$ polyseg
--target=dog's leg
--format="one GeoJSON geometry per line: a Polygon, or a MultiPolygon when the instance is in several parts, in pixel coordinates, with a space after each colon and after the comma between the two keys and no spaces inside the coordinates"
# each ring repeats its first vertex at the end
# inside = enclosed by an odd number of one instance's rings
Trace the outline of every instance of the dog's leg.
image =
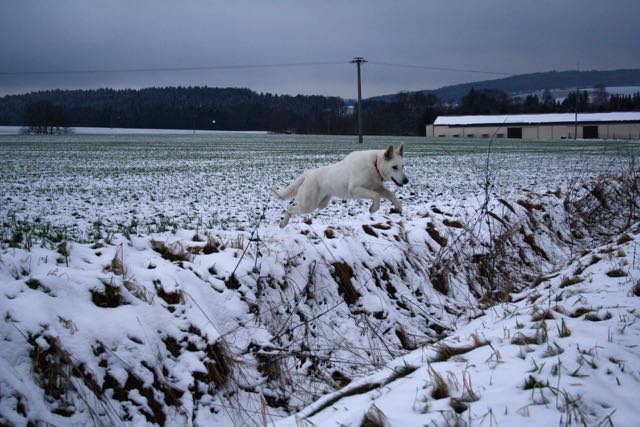
{"type": "Polygon", "coordinates": [[[369,210],[371,214],[375,212],[380,208],[380,195],[375,191],[362,187],[350,188],[349,193],[352,198],[368,199],[372,200],[372,204],[369,210]]]}
{"type": "Polygon", "coordinates": [[[279,225],[280,225],[281,228],[285,228],[292,216],[299,215],[303,213],[297,203],[294,202],[294,204],[290,205],[285,212],[284,216],[279,225]]]}
{"type": "Polygon", "coordinates": [[[283,218],[279,224],[280,228],[285,228],[289,221],[291,217],[291,216],[288,211],[285,211],[284,217],[283,218]]]}
{"type": "Polygon", "coordinates": [[[331,198],[331,196],[326,196],[319,202],[318,209],[323,209],[327,207],[331,198]]]}
{"type": "Polygon", "coordinates": [[[397,198],[393,192],[384,187],[383,187],[378,190],[378,191],[381,196],[391,201],[394,207],[398,212],[400,214],[402,214],[402,205],[398,198],[397,198]]]}

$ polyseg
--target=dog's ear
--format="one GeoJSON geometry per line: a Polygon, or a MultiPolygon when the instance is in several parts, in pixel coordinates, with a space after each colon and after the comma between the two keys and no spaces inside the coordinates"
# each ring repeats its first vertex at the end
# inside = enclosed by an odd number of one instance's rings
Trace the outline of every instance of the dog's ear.
{"type": "Polygon", "coordinates": [[[384,159],[387,160],[391,160],[393,157],[394,152],[394,148],[393,145],[389,145],[384,153],[384,159]]]}
{"type": "Polygon", "coordinates": [[[397,154],[401,157],[403,157],[404,144],[402,143],[396,151],[397,154]]]}

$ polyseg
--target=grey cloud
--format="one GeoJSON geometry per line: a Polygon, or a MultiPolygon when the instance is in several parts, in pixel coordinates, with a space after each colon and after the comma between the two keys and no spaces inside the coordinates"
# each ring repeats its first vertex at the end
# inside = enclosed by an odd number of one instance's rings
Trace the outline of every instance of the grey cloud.
{"type": "MultiPolygon", "coordinates": [[[[347,62],[358,54],[373,61],[519,73],[574,68],[578,62],[586,69],[636,68],[640,66],[640,30],[635,22],[640,14],[640,2],[633,0],[603,1],[597,0],[535,1],[491,0],[437,1],[417,0],[395,1],[336,0],[314,1],[275,0],[199,1],[136,0],[88,1],[75,0],[41,1],[3,0],[0,6],[0,72],[66,70],[98,70],[305,62],[344,61],[343,65],[173,72],[11,75],[0,75],[0,95],[48,88],[135,87],[182,85],[236,86],[278,93],[299,93],[355,96],[355,69],[347,62]]],[[[448,84],[492,78],[487,75],[387,67],[371,63],[362,68],[365,97],[406,90],[435,88],[448,84]]]]}

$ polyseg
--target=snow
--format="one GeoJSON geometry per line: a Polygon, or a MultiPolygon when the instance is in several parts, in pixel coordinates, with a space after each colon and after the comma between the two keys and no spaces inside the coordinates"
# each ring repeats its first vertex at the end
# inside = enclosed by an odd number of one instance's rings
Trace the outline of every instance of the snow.
{"type": "MultiPolygon", "coordinates": [[[[490,115],[484,116],[480,115],[466,116],[440,116],[435,120],[434,125],[446,125],[450,126],[463,125],[515,124],[562,123],[573,123],[577,117],[574,113],[554,113],[550,114],[526,114],[504,115],[490,115]]],[[[587,123],[596,122],[640,122],[640,112],[613,112],[611,113],[578,113],[577,118],[578,122],[583,122],[587,123]]]]}
{"type": "MultiPolygon", "coordinates": [[[[388,213],[388,204],[371,216],[366,202],[336,202],[306,221],[298,217],[283,231],[276,225],[286,204],[268,199],[268,187],[285,183],[303,169],[335,160],[355,147],[350,138],[241,135],[213,136],[72,136],[56,137],[0,137],[2,183],[0,281],[0,424],[48,423],[52,425],[263,425],[263,416],[270,425],[358,425],[373,403],[392,425],[445,425],[450,424],[553,425],[584,416],[590,426],[610,418],[615,426],[634,425],[633,398],[640,392],[639,302],[631,290],[638,280],[638,224],[602,245],[602,236],[622,228],[628,218],[624,209],[603,210],[595,195],[614,198],[624,193],[628,181],[602,178],[619,174],[628,158],[617,153],[637,153],[637,143],[495,144],[486,169],[487,144],[465,141],[435,145],[419,139],[404,139],[411,185],[396,190],[406,207],[403,215],[388,213]],[[450,395],[469,406],[459,417],[451,410],[450,397],[432,398],[436,372],[447,382],[450,395]],[[514,289],[510,302],[492,305],[483,302],[492,295],[487,280],[495,287],[510,284],[514,289]],[[446,360],[434,360],[444,342],[455,348],[483,344],[446,360]],[[518,334],[547,336],[546,340],[522,346],[511,343],[518,334]],[[494,253],[496,269],[492,276],[480,267],[494,253]],[[531,375],[544,387],[524,391],[523,384],[531,375]],[[554,319],[534,320],[540,310],[549,310],[554,319]],[[492,182],[485,200],[484,177],[492,182]],[[572,334],[561,337],[563,321],[572,334]],[[597,219],[595,226],[582,221],[584,217],[597,219]],[[574,317],[579,307],[593,310],[574,317]],[[627,276],[608,276],[619,269],[627,276]],[[576,275],[583,281],[567,285],[576,275]]],[[[368,146],[381,147],[400,139],[370,138],[368,146]]]]}
{"type": "Polygon", "coordinates": [[[622,244],[613,242],[590,252],[541,285],[513,296],[514,302],[494,306],[482,316],[459,328],[443,342],[427,346],[395,360],[380,371],[321,399],[296,415],[276,423],[278,427],[305,425],[328,426],[359,425],[365,413],[374,405],[385,415],[389,426],[432,425],[448,425],[457,422],[468,425],[487,423],[498,425],[602,425],[637,426],[637,396],[640,391],[640,297],[632,293],[640,273],[637,251],[640,247],[640,226],[635,226],[631,240],[622,244]],[[478,336],[484,343],[473,350],[445,361],[436,361],[438,346],[445,344],[455,347],[473,346],[478,336]],[[436,375],[441,375],[448,387],[448,395],[440,398],[432,397],[436,375]],[[522,345],[512,343],[519,334],[532,336],[544,332],[544,342],[522,345]],[[459,399],[468,407],[459,416],[452,410],[451,398],[459,399]],[[563,280],[574,275],[579,267],[582,282],[563,287],[563,280]],[[349,396],[350,392],[366,384],[381,384],[370,391],[349,396]],[[537,321],[533,316],[547,309],[554,318],[537,321]],[[625,277],[613,278],[606,274],[621,267],[625,277]],[[532,377],[541,387],[528,389],[523,385],[532,377]],[[393,379],[407,367],[411,367],[411,372],[393,379]],[[586,308],[588,313],[578,315],[577,308],[586,308]],[[603,257],[592,265],[593,256],[603,257]],[[310,423],[300,424],[300,418],[310,423]]]}

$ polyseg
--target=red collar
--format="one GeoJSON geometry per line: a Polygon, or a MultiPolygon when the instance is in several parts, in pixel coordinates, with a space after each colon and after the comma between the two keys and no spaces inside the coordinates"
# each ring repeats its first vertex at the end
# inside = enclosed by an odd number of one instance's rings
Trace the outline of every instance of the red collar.
{"type": "Polygon", "coordinates": [[[382,175],[379,170],[377,163],[378,159],[377,154],[374,161],[374,166],[378,174],[382,181],[384,181],[384,179],[382,175]]]}

